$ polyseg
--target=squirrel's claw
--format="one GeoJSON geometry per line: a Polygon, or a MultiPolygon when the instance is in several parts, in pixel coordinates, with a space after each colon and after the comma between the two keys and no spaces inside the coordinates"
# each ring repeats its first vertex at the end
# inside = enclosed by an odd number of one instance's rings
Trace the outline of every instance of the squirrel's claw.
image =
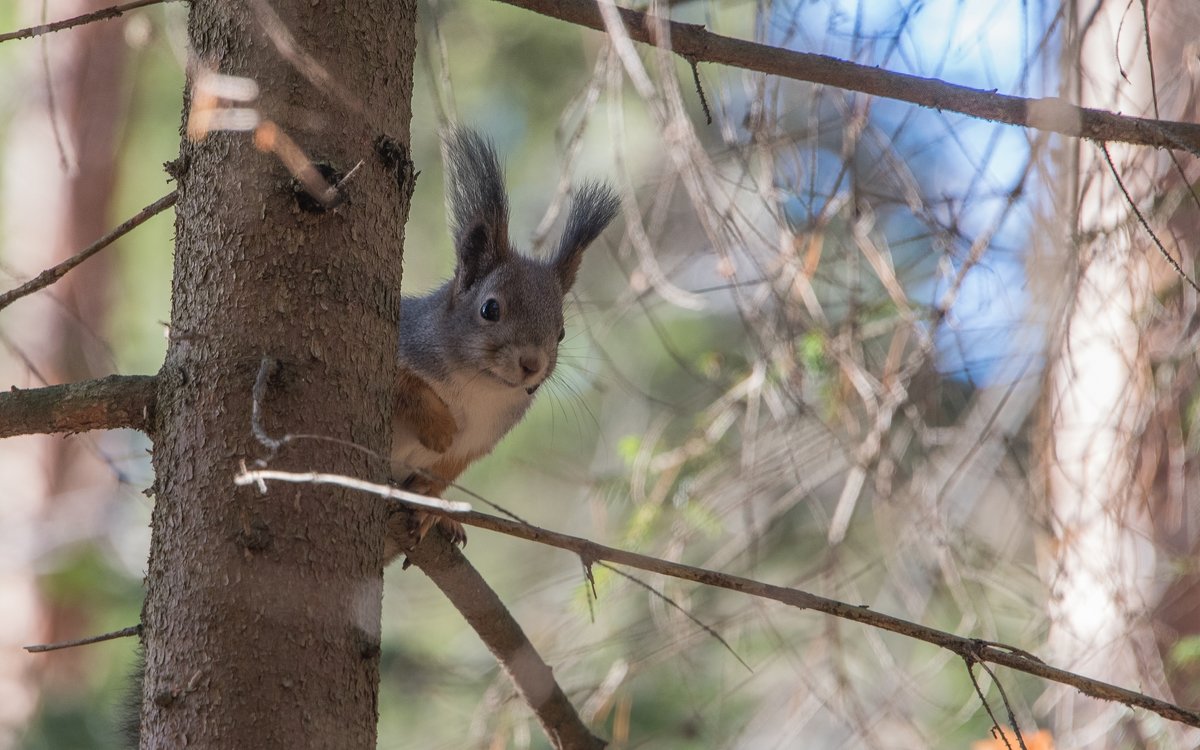
{"type": "MultiPolygon", "coordinates": [[[[457,546],[465,547],[467,540],[467,535],[463,526],[458,522],[443,516],[416,511],[410,516],[410,529],[416,540],[416,544],[420,544],[434,526],[440,526],[443,532],[450,541],[457,546]]],[[[402,564],[402,569],[407,570],[412,564],[411,558],[406,556],[402,564]]]]}
{"type": "Polygon", "coordinates": [[[458,522],[446,517],[417,511],[413,514],[414,532],[418,545],[434,526],[440,526],[443,532],[452,543],[461,547],[466,545],[467,535],[463,526],[458,522]]]}

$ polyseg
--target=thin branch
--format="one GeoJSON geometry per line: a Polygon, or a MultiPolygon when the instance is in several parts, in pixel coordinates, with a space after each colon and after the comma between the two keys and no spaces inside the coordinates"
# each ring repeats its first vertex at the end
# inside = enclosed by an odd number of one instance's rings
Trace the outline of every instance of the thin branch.
{"type": "Polygon", "coordinates": [[[986,663],[980,662],[981,668],[987,672],[999,692],[1009,720],[1009,725],[1012,729],[1020,746],[1021,750],[1028,750],[1028,749],[1018,725],[1012,705],[1000,680],[991,668],[986,663]]]}
{"type": "Polygon", "coordinates": [[[28,653],[39,653],[87,645],[127,637],[138,636],[141,632],[141,625],[140,624],[103,634],[77,639],[47,644],[28,645],[23,647],[28,653]]]}
{"type": "Polygon", "coordinates": [[[1125,186],[1107,148],[1107,144],[1102,142],[1098,145],[1103,154],[1106,161],[1119,188],[1140,224],[1146,231],[1162,255],[1180,278],[1184,280],[1193,290],[1200,293],[1200,285],[1186,274],[1179,261],[1170,254],[1151,227],[1125,186]]]}
{"type": "Polygon", "coordinates": [[[117,17],[129,11],[152,5],[169,2],[173,0],[134,0],[127,3],[98,10],[67,19],[46,24],[38,25],[0,34],[0,43],[12,40],[35,37],[85,24],[117,17]]]}
{"type": "MultiPolygon", "coordinates": [[[[521,695],[537,716],[553,746],[561,750],[600,750],[608,745],[590,733],[553,677],[552,671],[536,651],[519,625],[479,573],[453,544],[449,543],[439,532],[429,533],[419,545],[409,538],[403,548],[408,560],[428,575],[472,627],[509,675],[521,695]]],[[[394,488],[337,475],[263,470],[248,472],[244,466],[233,482],[238,485],[258,484],[264,491],[266,480],[300,483],[334,484],[425,508],[448,510],[470,510],[470,504],[429,498],[394,488]]],[[[400,517],[390,530],[392,534],[409,536],[406,518],[400,517]]]]}
{"type": "Polygon", "coordinates": [[[996,717],[989,704],[973,671],[973,660],[969,657],[964,657],[963,660],[968,671],[968,675],[977,695],[978,696],[985,711],[991,720],[993,729],[992,730],[993,736],[999,736],[1004,743],[1007,750],[1013,750],[1012,746],[1009,742],[1006,734],[1000,726],[996,717]]]}
{"type": "Polygon", "coordinates": [[[51,285],[75,267],[149,219],[176,203],[179,191],[173,191],[144,208],[140,212],[106,234],[81,251],[64,261],[40,273],[33,279],[18,287],[0,295],[0,311],[17,300],[51,285]]]}
{"type": "MultiPolygon", "coordinates": [[[[600,566],[644,589],[656,598],[678,611],[694,624],[718,642],[749,672],[753,674],[753,670],[747,662],[739,655],[722,635],[699,619],[685,608],[647,583],[615,567],[602,563],[596,563],[600,566]]],[[[591,586],[591,596],[595,596],[595,586],[594,581],[589,574],[589,582],[591,586]]],[[[589,597],[589,606],[591,603],[591,597],[589,597]]]]}
{"type": "MultiPolygon", "coordinates": [[[[405,565],[416,564],[441,590],[498,660],[538,719],[555,750],[603,750],[608,744],[591,734],[555,680],[552,673],[500,599],[457,548],[436,530],[417,544],[405,514],[396,514],[389,526],[389,534],[401,543],[407,558],[405,565]]],[[[240,473],[233,478],[236,485],[256,484],[265,493],[267,480],[300,483],[332,484],[377,495],[411,507],[449,511],[470,511],[470,504],[427,497],[393,487],[339,475],[266,470],[248,471],[243,462],[240,473]]],[[[270,437],[262,423],[263,405],[270,379],[280,366],[278,360],[263,356],[252,393],[251,429],[256,439],[274,453],[284,443],[299,436],[286,435],[278,439],[270,437]]]]}
{"type": "Polygon", "coordinates": [[[249,4],[260,26],[270,39],[279,55],[316,88],[323,93],[341,101],[342,105],[359,116],[373,117],[372,108],[354,94],[349,88],[338,81],[323,64],[300,44],[293,33],[268,0],[252,0],[249,4]]]}
{"type": "Polygon", "coordinates": [[[0,393],[0,438],[18,435],[61,432],[75,433],[98,429],[132,428],[149,433],[153,427],[153,415],[157,392],[156,376],[134,376],[112,375],[103,378],[68,384],[29,389],[14,389],[0,393]]]}
{"type": "MultiPolygon", "coordinates": [[[[965,659],[981,663],[988,662],[1070,686],[1089,696],[1149,710],[1169,720],[1200,728],[1200,712],[1114,685],[1051,666],[1021,649],[984,640],[964,637],[877,612],[864,605],[852,605],[799,590],[609,547],[585,539],[474,511],[453,514],[453,519],[463,524],[486,529],[573,552],[586,564],[604,561],[776,601],[802,609],[808,609],[902,635],[941,647],[965,659]]],[[[406,551],[413,562],[422,567],[425,543],[406,551]]],[[[459,610],[472,604],[468,601],[459,601],[443,588],[459,610]]],[[[438,535],[438,545],[456,549],[438,535]]],[[[455,593],[460,597],[470,599],[464,589],[455,593]]],[[[479,585],[461,580],[462,585],[479,585]]]]}
{"type": "Polygon", "coordinates": [[[391,486],[373,483],[341,475],[316,472],[294,472],[270,470],[247,470],[243,463],[241,472],[234,477],[234,485],[241,486],[256,484],[265,493],[267,480],[309,484],[329,484],[360,491],[425,508],[431,508],[454,514],[469,511],[472,507],[469,503],[443,500],[439,498],[430,497],[399,489],[391,486]]]}
{"type": "Polygon", "coordinates": [[[454,515],[454,519],[463,524],[491,530],[573,552],[586,560],[610,562],[776,601],[798,608],[812,610],[899,634],[944,648],[962,657],[995,664],[1070,686],[1089,696],[1148,710],[1170,720],[1200,728],[1200,711],[1186,708],[1121,687],[1051,666],[1019,649],[964,637],[873,611],[864,605],[856,606],[802,591],[605,546],[580,538],[473,511],[454,515]]]}
{"type": "Polygon", "coordinates": [[[425,573],[451,602],[493,654],[510,677],[524,700],[538,718],[552,746],[558,750],[602,750],[608,744],[591,733],[555,679],[551,669],[533,647],[528,638],[499,597],[457,547],[449,542],[439,530],[429,534],[418,544],[407,543],[404,550],[409,560],[425,573]]]}
{"type": "MultiPolygon", "coordinates": [[[[48,40],[42,38],[39,45],[40,59],[46,94],[46,111],[54,141],[60,161],[60,169],[65,173],[71,173],[72,167],[68,158],[62,131],[62,125],[59,115],[50,59],[48,40]]],[[[40,21],[44,23],[46,19],[46,2],[42,2],[40,21]]]]}
{"type": "MultiPolygon", "coordinates": [[[[669,29],[671,51],[688,61],[718,63],[749,70],[854,91],[992,121],[1096,140],[1121,142],[1200,153],[1200,124],[1132,117],[1073,105],[1057,97],[1033,98],[1013,96],[948,83],[941,80],[888,71],[823,55],[799,52],[710,33],[703,26],[669,21],[628,9],[618,9],[631,38],[651,44],[651,30],[669,29]]],[[[604,30],[604,24],[595,0],[500,0],[501,2],[592,29],[604,30]]]]}
{"type": "Polygon", "coordinates": [[[698,68],[698,62],[694,59],[688,59],[692,73],[695,89],[699,99],[699,102],[706,118],[706,124],[713,125],[713,119],[708,101],[703,89],[698,68]]]}
{"type": "MultiPolygon", "coordinates": [[[[1158,86],[1152,48],[1152,37],[1148,12],[1148,0],[1141,0],[1143,31],[1145,43],[1145,57],[1148,67],[1150,82],[1150,91],[1152,99],[1153,113],[1156,119],[1161,117],[1158,93],[1158,86]]],[[[1182,165],[1175,154],[1171,152],[1170,157],[1176,173],[1196,205],[1200,209],[1200,197],[1192,183],[1187,177],[1182,165]]]]}

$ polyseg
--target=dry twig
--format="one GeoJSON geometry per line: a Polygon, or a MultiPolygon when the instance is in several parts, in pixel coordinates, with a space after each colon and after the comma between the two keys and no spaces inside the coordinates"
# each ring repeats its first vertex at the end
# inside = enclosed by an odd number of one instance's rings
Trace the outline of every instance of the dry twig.
{"type": "Polygon", "coordinates": [[[47,644],[28,645],[23,647],[28,653],[38,653],[58,650],[97,643],[127,637],[138,636],[141,632],[141,625],[139,624],[108,633],[71,640],[47,644]]]}
{"type": "Polygon", "coordinates": [[[46,24],[38,25],[0,34],[0,42],[28,38],[32,38],[90,23],[120,16],[126,12],[148,6],[171,1],[172,0],[134,0],[124,4],[101,9],[67,19],[46,24]]]}
{"type": "Polygon", "coordinates": [[[1121,192],[1134,215],[1158,249],[1161,255],[1168,263],[1177,275],[1195,291],[1200,293],[1200,285],[1185,272],[1180,263],[1166,248],[1151,227],[1127,189],[1107,148],[1107,144],[1100,142],[1098,145],[1111,172],[1121,192]]]}
{"type": "Polygon", "coordinates": [[[0,295],[0,311],[20,298],[50,286],[75,267],[149,219],[176,203],[179,191],[172,191],[140,211],[134,216],[124,222],[84,249],[60,263],[39,273],[35,278],[14,289],[0,295]]]}
{"type": "Polygon", "coordinates": [[[99,379],[32,389],[15,389],[0,393],[0,438],[18,435],[62,432],[75,433],[98,429],[134,428],[149,433],[153,427],[153,414],[157,391],[156,376],[132,376],[112,375],[99,379]]]}
{"type": "Polygon", "coordinates": [[[471,510],[471,505],[465,502],[449,501],[422,495],[393,487],[365,481],[340,475],[316,472],[305,472],[301,473],[271,470],[247,470],[243,463],[242,472],[234,477],[234,485],[243,486],[256,483],[265,493],[266,481],[278,481],[308,484],[329,484],[376,495],[384,498],[401,501],[425,508],[432,508],[451,513],[457,513],[471,510]]]}

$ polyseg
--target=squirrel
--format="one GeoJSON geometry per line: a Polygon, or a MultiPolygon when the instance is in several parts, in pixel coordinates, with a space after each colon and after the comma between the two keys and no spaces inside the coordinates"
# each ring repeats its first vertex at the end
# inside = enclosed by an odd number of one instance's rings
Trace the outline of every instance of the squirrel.
{"type": "MultiPolygon", "coordinates": [[[[574,197],[558,247],[545,261],[526,257],[514,249],[508,238],[508,204],[500,162],[490,141],[468,129],[451,130],[444,143],[448,171],[447,194],[457,263],[453,278],[425,296],[402,297],[391,460],[392,481],[411,491],[438,497],[473,461],[490,452],[501,438],[523,418],[537,391],[555,369],[559,344],[563,337],[563,301],[574,282],[584,251],[614,218],[619,204],[613,191],[602,183],[586,182],[574,197]]],[[[140,652],[122,721],[122,732],[128,747],[138,747],[144,660],[140,652]]],[[[466,536],[460,523],[417,512],[418,540],[439,524],[456,544],[465,544],[466,536]]],[[[401,554],[402,525],[385,542],[386,563],[401,554]]],[[[408,524],[408,514],[396,513],[388,524],[408,524]]]]}
{"type": "MultiPolygon", "coordinates": [[[[458,127],[444,138],[449,222],[456,255],[455,275],[427,295],[402,298],[391,459],[392,480],[406,490],[437,497],[471,464],[488,453],[523,418],[540,386],[553,374],[564,333],[563,303],[575,280],[584,252],[616,215],[619,203],[613,190],[603,183],[587,182],[575,194],[557,250],[544,261],[517,252],[508,238],[508,203],[501,164],[490,141],[472,130],[458,127]]],[[[457,521],[418,512],[413,515],[418,541],[439,524],[455,544],[465,544],[467,534],[457,521]]],[[[388,562],[399,554],[398,533],[389,533],[385,553],[388,562]]],[[[407,514],[396,514],[389,524],[409,523],[407,514]]]]}

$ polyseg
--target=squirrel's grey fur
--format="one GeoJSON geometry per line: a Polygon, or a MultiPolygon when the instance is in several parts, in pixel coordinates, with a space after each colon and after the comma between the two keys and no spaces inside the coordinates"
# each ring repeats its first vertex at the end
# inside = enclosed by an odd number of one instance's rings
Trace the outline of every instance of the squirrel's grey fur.
{"type": "MultiPolygon", "coordinates": [[[[508,203],[501,165],[491,142],[470,129],[451,130],[445,141],[448,211],[457,259],[454,277],[424,296],[402,299],[398,363],[426,383],[449,410],[455,433],[434,451],[410,420],[396,419],[393,440],[393,474],[402,482],[430,470],[448,483],[471,462],[491,449],[524,415],[538,387],[553,373],[563,329],[563,301],[573,284],[585,249],[615,216],[619,204],[613,191],[600,183],[585,183],[573,198],[561,240],[553,254],[545,260],[528,257],[514,249],[508,236],[508,203]],[[499,318],[490,321],[481,314],[484,306],[494,303],[499,318]]],[[[440,494],[445,482],[410,485],[429,494],[440,494]]]]}

